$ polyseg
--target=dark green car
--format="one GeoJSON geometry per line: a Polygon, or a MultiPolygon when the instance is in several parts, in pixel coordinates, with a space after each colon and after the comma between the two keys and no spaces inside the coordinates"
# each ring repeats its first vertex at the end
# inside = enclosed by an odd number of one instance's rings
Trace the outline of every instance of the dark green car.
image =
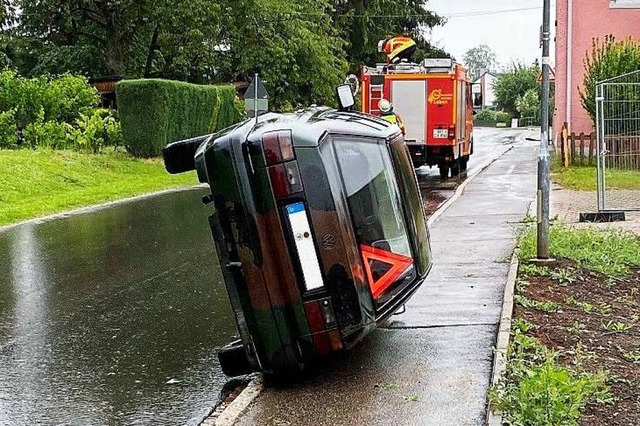
{"type": "Polygon", "coordinates": [[[210,136],[174,143],[165,148],[165,165],[172,174],[196,168],[200,182],[210,184],[211,194],[204,201],[213,203],[215,211],[210,217],[210,224],[241,339],[222,350],[219,355],[224,373],[234,376],[254,369],[277,375],[305,370],[318,358],[353,346],[405,303],[424,281],[431,267],[430,243],[424,208],[408,151],[398,127],[373,116],[321,108],[313,108],[293,114],[265,114],[210,136]]]}

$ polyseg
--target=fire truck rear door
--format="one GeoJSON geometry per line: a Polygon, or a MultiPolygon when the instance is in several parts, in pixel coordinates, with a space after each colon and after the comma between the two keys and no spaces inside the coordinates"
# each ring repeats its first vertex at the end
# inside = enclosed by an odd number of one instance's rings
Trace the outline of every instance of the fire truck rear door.
{"type": "Polygon", "coordinates": [[[394,106],[395,113],[398,113],[404,122],[406,129],[405,140],[409,143],[425,143],[426,117],[426,104],[427,80],[393,80],[391,83],[391,101],[394,106]]]}

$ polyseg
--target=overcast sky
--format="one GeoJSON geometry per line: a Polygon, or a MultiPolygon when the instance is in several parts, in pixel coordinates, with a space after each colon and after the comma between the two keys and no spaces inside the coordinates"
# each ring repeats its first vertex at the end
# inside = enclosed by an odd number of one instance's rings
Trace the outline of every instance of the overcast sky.
{"type": "MultiPolygon", "coordinates": [[[[485,44],[491,47],[496,53],[498,61],[504,66],[514,60],[521,60],[529,63],[542,56],[539,46],[539,33],[542,22],[542,0],[428,0],[426,4],[428,9],[448,18],[448,22],[442,27],[435,28],[431,34],[432,42],[454,55],[458,61],[462,62],[463,55],[467,50],[480,44],[485,44]]],[[[555,1],[552,0],[551,18],[552,32],[555,19],[555,1]]],[[[554,60],[552,42],[552,62],[554,60]]]]}

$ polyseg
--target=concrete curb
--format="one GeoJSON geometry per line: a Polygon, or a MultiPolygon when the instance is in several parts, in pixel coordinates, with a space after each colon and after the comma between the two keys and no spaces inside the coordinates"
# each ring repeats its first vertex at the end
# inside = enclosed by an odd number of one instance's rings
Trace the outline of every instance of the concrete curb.
{"type": "Polygon", "coordinates": [[[235,399],[220,411],[216,410],[208,417],[203,420],[200,424],[200,426],[232,426],[246,409],[261,392],[264,389],[263,376],[257,372],[248,384],[235,399]]]}
{"type": "MultiPolygon", "coordinates": [[[[490,385],[497,384],[506,369],[507,363],[507,351],[510,339],[510,332],[512,320],[515,286],[519,264],[518,255],[519,250],[516,248],[513,253],[505,287],[501,314],[498,333],[494,355],[492,374],[490,385]]],[[[501,411],[492,411],[490,406],[487,402],[487,415],[486,424],[489,426],[501,426],[503,416],[501,411]]]]}
{"type": "Polygon", "coordinates": [[[4,232],[16,227],[26,225],[44,223],[56,219],[99,211],[113,206],[137,201],[161,195],[185,191],[189,191],[206,188],[207,184],[198,184],[198,185],[162,190],[126,198],[111,201],[99,204],[79,208],[42,217],[26,220],[11,224],[0,226],[0,233],[4,232]]]}
{"type": "Polygon", "coordinates": [[[492,164],[503,156],[508,152],[513,149],[513,147],[509,147],[497,156],[486,163],[473,173],[467,176],[467,179],[461,184],[458,187],[454,193],[455,194],[451,197],[436,210],[429,218],[427,222],[428,226],[432,226],[447,209],[461,196],[465,189],[473,180],[476,177],[485,170],[492,164]]]}

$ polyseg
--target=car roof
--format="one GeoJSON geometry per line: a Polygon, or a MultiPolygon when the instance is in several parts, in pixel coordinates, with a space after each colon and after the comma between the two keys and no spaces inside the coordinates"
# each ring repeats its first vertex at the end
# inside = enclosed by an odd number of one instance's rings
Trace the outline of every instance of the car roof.
{"type": "Polygon", "coordinates": [[[345,135],[359,137],[368,137],[382,139],[388,139],[400,133],[398,127],[381,118],[367,114],[356,112],[345,112],[323,107],[314,107],[292,113],[267,113],[258,117],[257,124],[255,119],[249,119],[231,131],[244,139],[256,140],[261,138],[263,133],[280,130],[292,130],[294,146],[317,146],[326,134],[345,135]]]}

